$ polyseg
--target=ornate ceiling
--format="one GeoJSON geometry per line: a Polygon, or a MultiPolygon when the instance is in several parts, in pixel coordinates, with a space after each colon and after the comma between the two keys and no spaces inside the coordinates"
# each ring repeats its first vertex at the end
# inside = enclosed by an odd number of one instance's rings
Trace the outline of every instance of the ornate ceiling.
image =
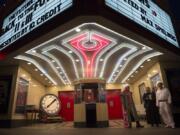
{"type": "MultiPolygon", "coordinates": [[[[21,60],[27,68],[31,70],[31,72],[37,76],[39,76],[45,80],[49,81],[50,84],[57,85],[63,85],[72,84],[73,81],[83,78],[101,78],[105,79],[109,83],[124,83],[131,77],[133,73],[143,68],[143,64],[153,58],[163,54],[145,45],[128,38],[122,35],[100,25],[95,23],[85,23],[60,35],[50,40],[45,42],[30,50],[14,58],[21,60]]],[[[58,32],[61,33],[61,31],[58,32]]]]}

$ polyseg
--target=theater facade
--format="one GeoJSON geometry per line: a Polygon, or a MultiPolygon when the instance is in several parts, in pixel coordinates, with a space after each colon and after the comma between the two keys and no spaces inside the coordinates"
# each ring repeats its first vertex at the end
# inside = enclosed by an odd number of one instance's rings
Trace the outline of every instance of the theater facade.
{"type": "Polygon", "coordinates": [[[123,120],[123,111],[121,99],[121,94],[124,85],[129,84],[132,91],[135,104],[139,117],[145,116],[142,97],[145,92],[145,87],[155,88],[156,81],[162,81],[165,86],[169,88],[172,95],[173,107],[173,114],[177,127],[179,123],[180,108],[179,104],[180,100],[180,60],[179,37],[176,33],[173,20],[170,15],[151,0],[49,0],[27,0],[19,4],[13,11],[8,11],[1,24],[2,28],[0,39],[0,127],[17,127],[27,125],[33,122],[38,123],[71,121],[74,127],[106,127],[110,126],[109,120],[123,120]]]}

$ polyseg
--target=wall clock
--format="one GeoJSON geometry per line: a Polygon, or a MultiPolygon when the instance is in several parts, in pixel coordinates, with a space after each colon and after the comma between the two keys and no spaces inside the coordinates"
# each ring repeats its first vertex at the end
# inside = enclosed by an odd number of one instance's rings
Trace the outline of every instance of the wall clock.
{"type": "Polygon", "coordinates": [[[40,105],[41,110],[47,114],[48,115],[53,116],[58,114],[61,108],[61,104],[57,96],[53,94],[47,94],[41,98],[40,105]]]}

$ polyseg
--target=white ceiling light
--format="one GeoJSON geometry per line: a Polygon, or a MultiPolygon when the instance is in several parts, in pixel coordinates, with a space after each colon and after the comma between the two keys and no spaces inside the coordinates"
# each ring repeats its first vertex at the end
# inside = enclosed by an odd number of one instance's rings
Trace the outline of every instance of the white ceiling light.
{"type": "Polygon", "coordinates": [[[43,76],[43,74],[39,74],[42,76],[43,76]]]}
{"type": "Polygon", "coordinates": [[[55,63],[55,60],[50,61],[54,63],[55,63]]]}
{"type": "Polygon", "coordinates": [[[32,50],[32,53],[36,53],[36,50],[32,50]]]}
{"type": "Polygon", "coordinates": [[[35,71],[38,71],[37,67],[36,69],[35,67],[35,71]]]}
{"type": "Polygon", "coordinates": [[[63,73],[64,72],[60,72],[61,76],[63,73]]]}
{"type": "Polygon", "coordinates": [[[152,60],[150,59],[146,60],[149,62],[152,60]]]}
{"type": "Polygon", "coordinates": [[[159,72],[156,70],[151,71],[154,73],[155,73],[159,72]]]}
{"type": "Polygon", "coordinates": [[[60,67],[55,67],[58,69],[60,69],[60,67]]]}
{"type": "Polygon", "coordinates": [[[79,62],[79,59],[76,59],[76,62],[79,62]]]}
{"type": "Polygon", "coordinates": [[[31,65],[31,63],[29,62],[26,64],[31,65]]]}
{"type": "Polygon", "coordinates": [[[26,77],[26,74],[22,74],[22,77],[26,77]]]}
{"type": "Polygon", "coordinates": [[[147,49],[147,47],[145,46],[143,46],[142,49],[143,50],[147,49]]]}
{"type": "Polygon", "coordinates": [[[76,32],[80,32],[82,30],[80,28],[76,28],[75,30],[76,32]]]}
{"type": "Polygon", "coordinates": [[[142,65],[139,67],[144,68],[144,66],[142,65]]]}
{"type": "Polygon", "coordinates": [[[105,59],[100,59],[100,62],[103,62],[104,60],[105,59]]]}
{"type": "Polygon", "coordinates": [[[72,54],[73,52],[72,51],[68,51],[68,53],[72,54]]]}

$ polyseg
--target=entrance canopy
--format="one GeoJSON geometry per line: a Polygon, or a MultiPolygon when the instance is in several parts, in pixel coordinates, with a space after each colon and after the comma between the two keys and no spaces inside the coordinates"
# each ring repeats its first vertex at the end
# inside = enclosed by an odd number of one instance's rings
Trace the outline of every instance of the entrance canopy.
{"type": "Polygon", "coordinates": [[[68,31],[25,52],[15,57],[15,59],[18,59],[22,61],[22,65],[41,80],[43,82],[47,85],[64,85],[71,84],[75,80],[83,78],[100,78],[104,79],[109,83],[124,83],[131,78],[133,78],[133,74],[138,72],[144,67],[143,64],[148,61],[151,63],[151,58],[155,57],[163,54],[147,46],[115,32],[96,23],[85,23],[68,31]]]}

